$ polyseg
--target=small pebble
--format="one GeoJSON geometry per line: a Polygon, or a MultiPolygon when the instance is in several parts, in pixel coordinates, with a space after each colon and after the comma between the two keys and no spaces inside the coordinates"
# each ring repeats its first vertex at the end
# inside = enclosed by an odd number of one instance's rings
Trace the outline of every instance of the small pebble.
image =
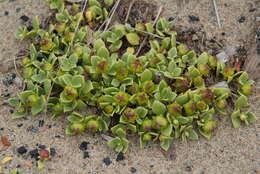
{"type": "Polygon", "coordinates": [[[21,8],[17,8],[16,11],[18,14],[21,10],[21,8]]]}
{"type": "Polygon", "coordinates": [[[197,16],[191,15],[187,16],[189,17],[190,21],[195,22],[200,21],[199,17],[197,16]]]}
{"type": "Polygon", "coordinates": [[[27,149],[25,146],[19,146],[21,147],[17,148],[17,152],[20,154],[24,154],[27,153],[28,150],[27,149]]]}
{"type": "Polygon", "coordinates": [[[107,157],[103,159],[103,164],[104,162],[106,166],[109,166],[112,162],[110,158],[108,157],[107,157]]]}
{"type": "Polygon", "coordinates": [[[46,147],[45,145],[38,144],[40,145],[38,145],[39,149],[43,150],[47,148],[46,147]]]}
{"type": "Polygon", "coordinates": [[[16,77],[13,82],[13,83],[19,87],[21,87],[23,83],[24,82],[20,79],[22,78],[16,77]]]}
{"type": "Polygon", "coordinates": [[[50,152],[51,156],[55,156],[57,153],[55,148],[50,148],[50,152]]]}
{"type": "Polygon", "coordinates": [[[239,23],[241,23],[245,22],[246,18],[243,16],[241,16],[238,20],[239,23]]]}
{"type": "Polygon", "coordinates": [[[19,18],[22,20],[24,21],[22,22],[27,22],[29,19],[29,17],[25,15],[24,15],[19,18]]]}
{"type": "Polygon", "coordinates": [[[6,10],[4,13],[5,16],[8,16],[9,14],[8,10],[7,12],[6,10]]]}
{"type": "Polygon", "coordinates": [[[32,159],[33,157],[35,160],[39,160],[39,153],[38,149],[35,149],[29,152],[29,153],[32,159]]]}
{"type": "Polygon", "coordinates": [[[85,141],[84,141],[80,144],[79,149],[83,151],[88,149],[88,145],[89,143],[85,141]]]}
{"type": "Polygon", "coordinates": [[[23,126],[22,122],[21,124],[17,124],[17,127],[22,127],[23,126]]]}
{"type": "Polygon", "coordinates": [[[131,172],[132,173],[136,173],[137,169],[133,167],[132,166],[130,170],[131,172]]]}
{"type": "Polygon", "coordinates": [[[116,160],[117,162],[120,161],[124,160],[125,158],[123,153],[121,152],[119,153],[118,154],[116,160]]]}
{"type": "Polygon", "coordinates": [[[228,55],[223,51],[221,52],[220,53],[216,55],[218,61],[225,63],[226,62],[229,60],[228,55]]]}
{"type": "Polygon", "coordinates": [[[38,128],[36,128],[33,126],[29,126],[27,129],[27,131],[29,131],[33,133],[38,133],[38,128]]]}
{"type": "Polygon", "coordinates": [[[39,127],[43,127],[44,123],[44,120],[39,120],[38,128],[39,127]]]}
{"type": "Polygon", "coordinates": [[[192,170],[192,166],[186,166],[185,170],[188,172],[191,172],[192,170]]]}
{"type": "Polygon", "coordinates": [[[84,160],[85,159],[90,157],[89,152],[84,152],[83,155],[84,160]]]}
{"type": "Polygon", "coordinates": [[[169,17],[168,20],[170,22],[175,20],[175,17],[169,17]]]}

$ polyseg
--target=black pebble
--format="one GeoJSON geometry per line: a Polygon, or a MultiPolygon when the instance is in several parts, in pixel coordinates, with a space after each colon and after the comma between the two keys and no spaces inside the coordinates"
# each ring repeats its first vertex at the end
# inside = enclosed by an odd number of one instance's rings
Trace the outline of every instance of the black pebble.
{"type": "Polygon", "coordinates": [[[130,170],[131,172],[132,173],[136,173],[137,169],[133,167],[132,166],[130,170]]]}
{"type": "Polygon", "coordinates": [[[21,166],[19,163],[16,167],[16,168],[20,168],[21,166]]]}
{"type": "Polygon", "coordinates": [[[39,154],[38,149],[35,149],[29,152],[29,153],[32,159],[33,157],[35,160],[39,160],[39,154]]]}
{"type": "Polygon", "coordinates": [[[192,166],[186,166],[185,170],[188,172],[191,172],[192,170],[192,166]]]}
{"type": "Polygon", "coordinates": [[[118,153],[116,160],[117,161],[121,161],[125,159],[124,155],[121,151],[120,153],[118,153]]]}
{"type": "Polygon", "coordinates": [[[27,153],[28,150],[27,149],[25,146],[20,146],[22,147],[17,148],[17,152],[20,154],[24,154],[27,153]]]}
{"type": "Polygon", "coordinates": [[[195,22],[196,21],[200,21],[199,17],[197,16],[191,15],[187,16],[189,17],[190,21],[195,22]]]}
{"type": "Polygon", "coordinates": [[[17,127],[22,127],[23,126],[22,122],[21,124],[17,124],[17,127]]]}
{"type": "Polygon", "coordinates": [[[172,22],[170,21],[174,21],[175,17],[170,17],[169,16],[168,21],[172,22]]]}
{"type": "Polygon", "coordinates": [[[153,168],[154,166],[155,165],[150,165],[150,168],[153,168]]]}
{"type": "Polygon", "coordinates": [[[103,159],[103,163],[104,162],[106,166],[109,166],[112,162],[110,158],[108,157],[107,157],[103,159]]]}
{"type": "Polygon", "coordinates": [[[238,21],[240,23],[241,23],[245,22],[246,18],[243,16],[241,16],[238,21]]]}
{"type": "Polygon", "coordinates": [[[50,152],[51,156],[55,156],[57,153],[55,148],[50,148],[50,152]]]}
{"type": "Polygon", "coordinates": [[[9,111],[11,114],[14,113],[14,110],[10,109],[9,111]]]}
{"type": "Polygon", "coordinates": [[[46,146],[44,145],[39,144],[38,147],[39,149],[44,150],[46,149],[46,146]]]}
{"type": "Polygon", "coordinates": [[[29,126],[27,129],[27,131],[34,132],[32,133],[37,133],[38,132],[38,128],[36,128],[33,126],[29,126]]]}
{"type": "Polygon", "coordinates": [[[44,120],[39,120],[39,124],[38,125],[39,127],[43,127],[44,123],[44,120]]]}
{"type": "Polygon", "coordinates": [[[17,8],[16,11],[18,14],[21,10],[21,8],[17,8]]]}
{"type": "Polygon", "coordinates": [[[80,144],[79,149],[83,151],[88,149],[88,145],[89,143],[85,141],[84,141],[80,144]]]}
{"type": "Polygon", "coordinates": [[[55,138],[61,138],[61,136],[60,135],[56,135],[55,138]]]}
{"type": "Polygon", "coordinates": [[[3,129],[5,128],[0,128],[1,131],[5,130],[3,129]]]}
{"type": "Polygon", "coordinates": [[[19,18],[25,22],[27,22],[29,19],[29,17],[25,15],[24,15],[19,18]]]}
{"type": "Polygon", "coordinates": [[[85,159],[90,157],[89,152],[84,152],[83,155],[84,160],[85,159]]]}
{"type": "Polygon", "coordinates": [[[6,10],[4,13],[5,16],[8,16],[9,14],[8,10],[7,12],[6,10]]]}
{"type": "Polygon", "coordinates": [[[13,84],[13,80],[16,78],[16,74],[12,73],[10,75],[9,73],[3,81],[2,81],[5,86],[9,86],[9,85],[13,84]]]}

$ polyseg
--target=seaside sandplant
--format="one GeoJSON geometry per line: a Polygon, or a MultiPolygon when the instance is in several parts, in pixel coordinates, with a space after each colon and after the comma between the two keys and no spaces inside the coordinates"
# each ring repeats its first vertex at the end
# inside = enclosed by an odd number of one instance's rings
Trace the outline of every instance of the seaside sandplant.
{"type": "MultiPolygon", "coordinates": [[[[213,136],[218,124],[215,118],[219,115],[230,115],[233,127],[238,128],[243,124],[248,125],[254,123],[257,118],[253,113],[246,110],[249,106],[247,97],[252,93],[254,81],[250,80],[247,73],[243,71],[238,71],[233,67],[217,60],[215,56],[210,55],[205,52],[197,53],[186,45],[176,41],[177,34],[173,29],[174,24],[163,18],[157,20],[154,26],[151,22],[137,23],[134,29],[127,24],[115,24],[103,31],[102,24],[107,20],[114,1],[110,0],[99,1],[95,0],[89,0],[85,11],[81,12],[78,3],[69,10],[62,0],[48,0],[51,9],[55,11],[54,17],[43,30],[41,23],[36,16],[32,21],[32,28],[20,27],[15,35],[21,40],[26,39],[30,41],[29,54],[22,59],[21,64],[23,68],[23,76],[26,87],[16,98],[9,98],[10,105],[16,108],[16,112],[12,114],[12,118],[21,118],[30,114],[35,115],[45,112],[53,118],[62,117],[69,121],[66,131],[67,135],[76,135],[86,133],[109,133],[114,137],[108,141],[108,146],[118,152],[126,152],[130,142],[128,140],[129,134],[135,134],[139,136],[140,147],[144,147],[147,143],[158,141],[164,150],[168,150],[170,146],[176,139],[189,140],[198,140],[200,134],[208,139],[213,136]],[[212,87],[208,77],[227,82],[228,87],[212,87]],[[148,38],[147,49],[138,54],[138,50],[144,38],[148,38]],[[86,114],[90,107],[98,108],[96,113],[86,114]],[[227,111],[227,107],[234,108],[233,114],[227,111]]],[[[42,159],[47,158],[47,152],[43,152],[42,159]]]]}

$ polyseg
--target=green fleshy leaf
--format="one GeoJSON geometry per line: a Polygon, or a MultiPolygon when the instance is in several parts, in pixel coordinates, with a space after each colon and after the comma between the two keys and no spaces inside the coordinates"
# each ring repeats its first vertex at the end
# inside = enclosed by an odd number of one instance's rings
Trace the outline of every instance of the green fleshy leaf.
{"type": "Polygon", "coordinates": [[[45,80],[43,84],[44,86],[44,88],[45,94],[49,94],[51,91],[52,83],[51,85],[52,81],[50,79],[46,79],[48,80],[45,80]]]}
{"type": "Polygon", "coordinates": [[[135,110],[138,116],[138,117],[143,118],[147,115],[148,111],[146,108],[140,106],[135,109],[135,110]]]}
{"type": "Polygon", "coordinates": [[[161,141],[160,145],[163,150],[168,151],[169,147],[170,149],[171,141],[173,140],[166,140],[162,142],[161,141]]]}
{"type": "Polygon", "coordinates": [[[126,36],[127,39],[130,44],[134,46],[139,45],[140,39],[140,37],[135,33],[128,33],[126,36]]]}
{"type": "Polygon", "coordinates": [[[153,106],[152,104],[152,109],[153,113],[160,115],[165,113],[166,111],[166,106],[162,103],[159,101],[154,101],[153,106]]]}
{"type": "Polygon", "coordinates": [[[153,76],[151,71],[148,69],[146,69],[141,75],[141,80],[142,82],[150,80],[152,80],[152,76],[153,76]]]}
{"type": "Polygon", "coordinates": [[[8,101],[9,105],[13,107],[16,107],[20,105],[20,103],[18,99],[16,98],[9,98],[8,101]]]}
{"type": "Polygon", "coordinates": [[[22,118],[26,116],[26,112],[15,112],[11,115],[12,119],[17,119],[22,118]]]}
{"type": "Polygon", "coordinates": [[[240,110],[239,109],[235,111],[234,111],[231,116],[232,123],[234,128],[239,128],[241,124],[241,121],[239,117],[240,117],[240,110]]]}
{"type": "Polygon", "coordinates": [[[250,106],[249,105],[248,100],[246,96],[242,95],[235,101],[235,108],[238,109],[242,107],[250,106]]]}
{"type": "Polygon", "coordinates": [[[44,96],[42,96],[41,95],[40,100],[37,105],[33,106],[31,109],[31,111],[32,115],[36,115],[44,110],[46,106],[46,100],[44,96]]]}
{"type": "Polygon", "coordinates": [[[208,62],[209,57],[207,53],[205,52],[204,52],[198,57],[197,64],[207,64],[208,62]]]}
{"type": "Polygon", "coordinates": [[[64,71],[69,71],[77,66],[78,58],[79,57],[75,54],[72,54],[69,58],[65,58],[63,57],[59,58],[60,64],[60,68],[64,71]]]}
{"type": "Polygon", "coordinates": [[[35,60],[37,58],[38,54],[38,53],[33,43],[32,45],[31,43],[30,48],[30,56],[31,60],[35,60]]]}
{"type": "Polygon", "coordinates": [[[32,23],[32,27],[36,30],[40,28],[40,24],[38,16],[37,16],[33,18],[32,23]]]}
{"type": "Polygon", "coordinates": [[[188,138],[192,140],[198,140],[198,135],[195,130],[194,130],[191,128],[187,130],[189,134],[188,138]]]}
{"type": "Polygon", "coordinates": [[[40,71],[39,73],[32,76],[31,79],[36,82],[41,83],[42,83],[47,80],[48,76],[47,78],[47,73],[43,71],[40,71]]]}
{"type": "Polygon", "coordinates": [[[109,56],[109,52],[107,48],[103,46],[104,47],[100,47],[97,51],[97,56],[104,58],[108,58],[109,56]]]}
{"type": "Polygon", "coordinates": [[[176,47],[172,47],[168,52],[168,58],[175,59],[173,58],[177,57],[178,53],[177,52],[177,48],[176,47]]]}
{"type": "Polygon", "coordinates": [[[250,124],[252,124],[256,122],[257,118],[255,114],[251,112],[247,112],[246,115],[247,115],[247,119],[250,124]]]}

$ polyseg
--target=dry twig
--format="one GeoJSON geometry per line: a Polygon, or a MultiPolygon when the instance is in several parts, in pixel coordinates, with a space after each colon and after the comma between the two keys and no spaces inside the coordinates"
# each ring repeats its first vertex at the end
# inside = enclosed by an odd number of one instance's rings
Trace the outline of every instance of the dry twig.
{"type": "Polygon", "coordinates": [[[103,32],[105,32],[107,30],[110,23],[117,8],[121,0],[117,0],[116,4],[114,5],[114,9],[113,9],[111,14],[106,24],[105,28],[103,32]]]}
{"type": "Polygon", "coordinates": [[[130,15],[131,10],[136,0],[132,0],[132,1],[129,6],[127,14],[125,19],[125,23],[127,23],[128,20],[130,15]]]}
{"type": "MultiPolygon", "coordinates": [[[[148,36],[146,36],[142,42],[139,48],[138,49],[137,53],[136,54],[137,57],[143,47],[145,45],[148,38],[148,36]]],[[[156,17],[154,21],[153,20],[153,25],[154,27],[156,23],[159,18],[162,11],[162,6],[160,6],[156,17]]]]}
{"type": "Polygon", "coordinates": [[[213,0],[214,7],[217,20],[217,21],[219,28],[221,28],[221,24],[219,15],[218,8],[216,2],[216,0],[213,0]]]}

